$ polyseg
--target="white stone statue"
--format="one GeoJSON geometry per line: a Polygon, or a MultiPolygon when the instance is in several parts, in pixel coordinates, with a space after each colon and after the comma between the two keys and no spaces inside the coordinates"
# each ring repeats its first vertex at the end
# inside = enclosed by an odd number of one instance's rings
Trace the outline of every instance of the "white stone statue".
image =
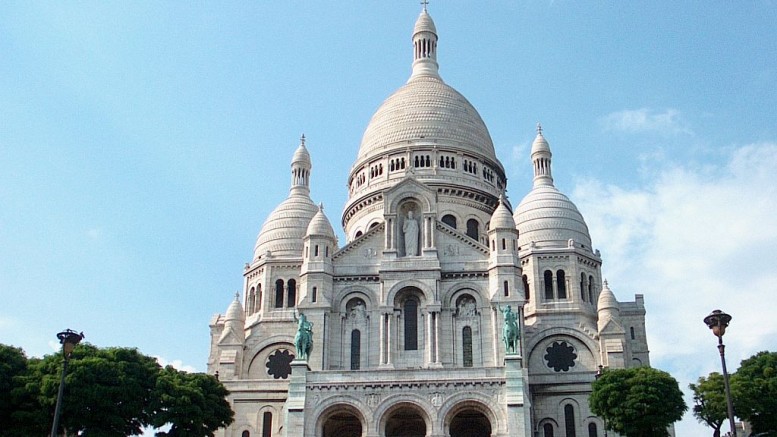
{"type": "Polygon", "coordinates": [[[413,212],[409,211],[403,225],[404,240],[405,246],[405,256],[417,256],[419,230],[417,221],[413,217],[413,212]]]}

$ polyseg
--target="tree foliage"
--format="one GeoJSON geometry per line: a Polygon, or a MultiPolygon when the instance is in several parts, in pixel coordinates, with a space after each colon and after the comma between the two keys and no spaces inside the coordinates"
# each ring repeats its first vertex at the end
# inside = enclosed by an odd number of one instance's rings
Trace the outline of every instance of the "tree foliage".
{"type": "MultiPolygon", "coordinates": [[[[146,426],[159,427],[170,424],[170,433],[159,433],[160,436],[212,436],[215,430],[232,423],[233,413],[225,398],[228,392],[219,381],[210,375],[183,372],[170,367],[162,369],[155,358],[146,356],[131,348],[100,348],[87,344],[80,344],[74,349],[69,362],[61,418],[61,429],[72,435],[109,437],[114,436],[140,435],[146,426]]],[[[48,355],[42,359],[27,359],[20,349],[0,345],[0,428],[0,437],[46,435],[52,422],[63,362],[61,354],[48,355]]]]}
{"type": "Polygon", "coordinates": [[[667,428],[676,421],[680,420],[687,408],[677,382],[672,376],[665,372],[648,367],[637,367],[625,369],[606,370],[599,379],[594,382],[589,401],[592,412],[606,420],[607,428],[627,437],[659,437],[668,436],[667,428]]]}
{"type": "Polygon", "coordinates": [[[768,352],[764,351],[742,361],[738,370],[731,378],[731,385],[735,412],[738,417],[747,421],[751,424],[754,433],[769,433],[767,435],[777,436],[777,388],[777,352],[768,352]]]}
{"type": "Polygon", "coordinates": [[[693,414],[700,422],[705,424],[713,429],[713,437],[719,437],[722,425],[727,419],[727,402],[725,392],[725,384],[723,375],[713,371],[708,377],[699,377],[697,384],[689,383],[689,388],[693,391],[695,404],[692,409],[693,414]]]}

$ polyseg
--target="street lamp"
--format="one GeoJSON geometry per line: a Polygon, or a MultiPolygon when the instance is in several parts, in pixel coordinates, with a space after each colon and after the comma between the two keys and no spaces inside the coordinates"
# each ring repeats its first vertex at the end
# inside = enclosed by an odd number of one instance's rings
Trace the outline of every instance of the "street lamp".
{"type": "MultiPolygon", "coordinates": [[[[599,364],[597,373],[595,375],[595,379],[598,380],[603,374],[603,366],[599,364]]],[[[604,437],[608,437],[608,433],[606,417],[604,416],[601,418],[603,419],[604,427],[604,437]]]]}
{"type": "Polygon", "coordinates": [[[720,354],[724,379],[727,403],[728,418],[730,423],[731,435],[736,437],[736,429],[733,406],[729,381],[724,352],[725,348],[722,339],[728,325],[732,318],[730,315],[725,313],[720,310],[714,310],[711,314],[704,318],[704,322],[712,331],[714,335],[718,337],[718,349],[720,354]]]}
{"type": "Polygon", "coordinates": [[[56,437],[59,425],[59,421],[63,399],[63,394],[66,376],[70,355],[75,347],[84,337],[83,332],[79,333],[69,329],[64,330],[56,335],[62,345],[63,353],[63,368],[62,375],[59,387],[52,428],[51,433],[51,437],[56,437]]]}

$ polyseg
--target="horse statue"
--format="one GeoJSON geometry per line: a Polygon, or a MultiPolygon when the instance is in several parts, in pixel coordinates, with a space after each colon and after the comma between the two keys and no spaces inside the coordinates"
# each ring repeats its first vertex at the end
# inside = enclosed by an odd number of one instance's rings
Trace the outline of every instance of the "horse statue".
{"type": "Polygon", "coordinates": [[[313,339],[312,331],[313,323],[308,321],[306,316],[301,313],[298,319],[295,312],[294,318],[298,323],[298,329],[294,341],[296,352],[296,357],[298,360],[307,361],[312,349],[313,339]]]}
{"type": "Polygon", "coordinates": [[[519,348],[520,330],[517,321],[517,314],[513,312],[509,305],[504,309],[500,308],[497,304],[497,308],[504,314],[504,321],[502,334],[502,338],[504,342],[506,354],[519,354],[519,348]]]}

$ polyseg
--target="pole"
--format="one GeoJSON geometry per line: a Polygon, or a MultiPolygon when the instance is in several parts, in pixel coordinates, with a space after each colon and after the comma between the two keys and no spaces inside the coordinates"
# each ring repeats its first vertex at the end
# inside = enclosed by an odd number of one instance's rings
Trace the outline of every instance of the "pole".
{"type": "Polygon", "coordinates": [[[65,379],[68,367],[68,355],[64,355],[63,371],[58,391],[57,399],[54,416],[54,419],[50,436],[55,437],[57,436],[57,431],[59,426],[59,422],[63,400],[63,395],[65,383],[65,379]]]}
{"type": "Polygon", "coordinates": [[[736,426],[734,416],[733,404],[730,387],[729,378],[726,366],[725,355],[725,347],[722,341],[722,336],[719,336],[719,342],[718,349],[720,353],[722,365],[726,395],[727,401],[727,407],[728,417],[730,424],[731,433],[732,437],[736,437],[736,426]]]}

